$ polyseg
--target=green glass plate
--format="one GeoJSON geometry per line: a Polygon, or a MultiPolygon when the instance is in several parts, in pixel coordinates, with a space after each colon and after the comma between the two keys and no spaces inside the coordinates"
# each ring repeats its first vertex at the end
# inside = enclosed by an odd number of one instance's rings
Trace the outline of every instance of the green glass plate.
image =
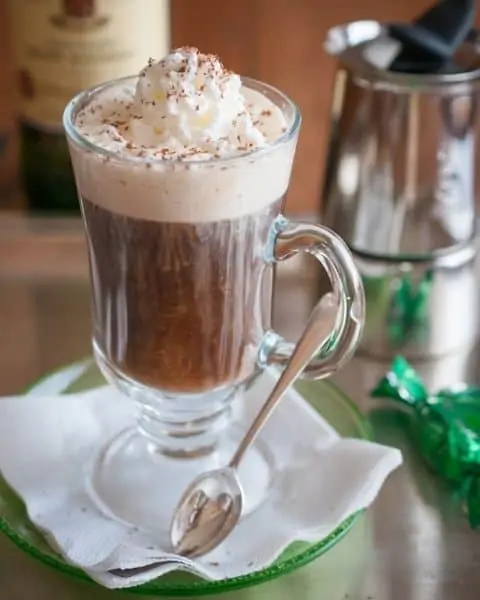
{"type": "MultiPolygon", "coordinates": [[[[343,538],[356,522],[360,512],[345,521],[327,537],[315,543],[295,542],[289,546],[275,562],[267,568],[239,577],[218,581],[206,581],[187,573],[174,572],[137,587],[128,589],[128,592],[154,596],[198,596],[225,592],[260,584],[289,573],[309,563],[327,551],[343,538]]],[[[44,537],[30,522],[22,502],[0,476],[0,530],[8,536],[17,546],[36,559],[53,568],[78,579],[90,581],[89,577],[82,571],[68,563],[48,545],[44,537]]],[[[368,424],[353,402],[330,382],[299,381],[295,386],[302,395],[336,430],[341,436],[371,439],[370,430],[368,424]]],[[[87,369],[72,379],[65,390],[66,394],[86,390],[105,383],[94,363],[90,363],[87,369]]],[[[75,371],[75,367],[70,366],[48,375],[28,389],[28,393],[58,393],[58,381],[68,371],[75,371]]]]}

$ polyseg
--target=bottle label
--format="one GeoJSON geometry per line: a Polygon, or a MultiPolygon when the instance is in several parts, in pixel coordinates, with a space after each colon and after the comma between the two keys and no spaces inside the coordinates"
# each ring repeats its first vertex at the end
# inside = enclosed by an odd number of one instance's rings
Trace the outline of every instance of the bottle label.
{"type": "Polygon", "coordinates": [[[80,91],[112,79],[137,73],[147,62],[150,57],[159,58],[167,53],[169,44],[169,25],[168,0],[82,0],[11,0],[9,3],[17,78],[20,97],[20,109],[22,118],[36,126],[48,130],[58,130],[61,126],[62,113],[69,100],[80,91]]]}

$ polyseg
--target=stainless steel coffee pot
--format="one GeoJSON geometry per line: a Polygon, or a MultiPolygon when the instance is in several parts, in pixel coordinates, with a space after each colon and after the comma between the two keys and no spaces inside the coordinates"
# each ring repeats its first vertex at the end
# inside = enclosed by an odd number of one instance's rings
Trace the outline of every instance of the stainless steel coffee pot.
{"type": "Polygon", "coordinates": [[[346,240],[355,256],[364,280],[367,297],[367,327],[361,347],[364,352],[387,358],[398,352],[410,358],[425,358],[445,354],[473,342],[477,336],[478,286],[475,275],[477,248],[476,198],[480,185],[480,172],[478,163],[480,70],[480,37],[472,33],[445,68],[434,74],[413,74],[382,69],[371,57],[380,53],[388,41],[388,31],[375,21],[359,21],[336,27],[327,32],[326,48],[338,61],[332,105],[331,128],[322,201],[323,221],[346,240]]]}

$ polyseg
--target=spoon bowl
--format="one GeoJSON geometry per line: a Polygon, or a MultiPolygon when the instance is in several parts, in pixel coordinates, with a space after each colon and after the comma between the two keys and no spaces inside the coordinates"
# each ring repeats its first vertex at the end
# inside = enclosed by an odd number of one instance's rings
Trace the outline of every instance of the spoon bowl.
{"type": "Polygon", "coordinates": [[[227,467],[206,473],[195,479],[182,495],[176,512],[172,521],[170,534],[173,550],[181,556],[193,558],[204,554],[219,545],[235,527],[239,520],[242,513],[244,493],[235,469],[228,465],[227,467]]]}

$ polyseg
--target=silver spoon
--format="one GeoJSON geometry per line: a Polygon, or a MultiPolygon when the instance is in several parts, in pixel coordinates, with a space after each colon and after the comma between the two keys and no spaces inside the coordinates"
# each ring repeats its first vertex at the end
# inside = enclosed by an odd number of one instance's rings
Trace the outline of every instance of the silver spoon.
{"type": "Polygon", "coordinates": [[[301,373],[324,342],[326,327],[331,327],[331,321],[326,314],[326,302],[320,302],[311,314],[306,327],[277,383],[240,443],[228,466],[202,474],[191,483],[182,496],[175,510],[171,526],[170,534],[173,550],[182,556],[195,557],[205,554],[220,544],[235,527],[241,516],[243,505],[243,492],[237,471],[242,458],[279,402],[285,392],[301,373]]]}

